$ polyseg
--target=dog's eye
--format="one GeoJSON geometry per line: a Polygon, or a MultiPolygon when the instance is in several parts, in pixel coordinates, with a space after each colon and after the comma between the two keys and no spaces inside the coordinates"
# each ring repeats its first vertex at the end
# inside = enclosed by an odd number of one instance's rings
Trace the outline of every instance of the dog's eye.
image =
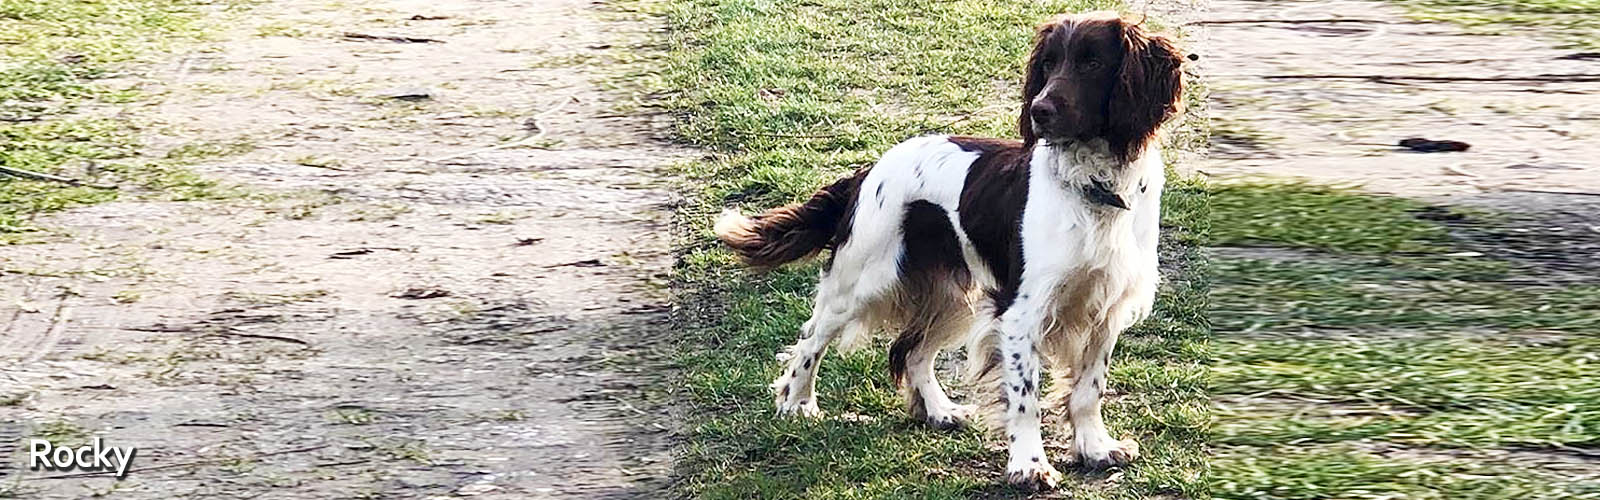
{"type": "Polygon", "coordinates": [[[1042,69],[1043,69],[1047,72],[1054,69],[1056,65],[1056,59],[1052,57],[1047,57],[1043,59],[1041,65],[1042,69]]]}
{"type": "Polygon", "coordinates": [[[1091,59],[1092,60],[1085,61],[1082,65],[1083,71],[1092,71],[1097,70],[1103,67],[1103,65],[1100,61],[1091,59]]]}

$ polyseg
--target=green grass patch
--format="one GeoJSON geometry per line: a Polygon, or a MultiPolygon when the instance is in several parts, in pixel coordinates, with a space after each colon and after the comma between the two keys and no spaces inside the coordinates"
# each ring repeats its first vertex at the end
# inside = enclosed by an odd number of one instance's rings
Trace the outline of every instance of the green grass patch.
{"type": "MultiPolygon", "coordinates": [[[[808,313],[816,265],[801,265],[760,276],[749,275],[709,239],[709,223],[725,205],[753,211],[804,198],[823,184],[873,161],[893,144],[930,131],[1013,137],[1022,66],[1036,24],[1058,12],[1116,8],[1110,1],[865,1],[668,0],[640,6],[668,22],[666,64],[637,75],[649,90],[667,95],[668,108],[681,116],[680,137],[715,153],[714,159],[686,164],[682,171],[699,189],[680,216],[686,232],[678,279],[691,291],[690,306],[706,313],[689,321],[680,359],[691,409],[689,436],[679,466],[685,495],[702,498],[971,498],[1021,496],[1001,484],[1005,457],[996,440],[977,431],[933,432],[910,420],[889,378],[882,344],[855,354],[826,358],[817,389],[826,420],[809,421],[775,418],[768,383],[779,374],[773,355],[792,342],[808,313]]],[[[1193,181],[1174,179],[1168,193],[1168,262],[1189,262],[1164,289],[1155,316],[1124,336],[1111,380],[1123,395],[1107,405],[1112,431],[1139,439],[1147,456],[1110,482],[1104,475],[1085,476],[1063,462],[1064,495],[1085,498],[1195,497],[1204,495],[1202,441],[1208,420],[1203,387],[1207,339],[1204,270],[1190,243],[1204,239],[1206,188],[1193,181]]]]}
{"type": "Polygon", "coordinates": [[[1316,402],[1299,408],[1300,414],[1277,415],[1275,411],[1240,411],[1223,417],[1218,439],[1220,443],[1265,446],[1275,443],[1335,442],[1359,439],[1376,439],[1401,444],[1449,447],[1600,447],[1600,378],[1592,374],[1600,340],[1584,337],[1558,340],[1549,345],[1531,344],[1514,339],[1442,335],[1402,339],[1347,339],[1221,340],[1216,346],[1229,362],[1213,369],[1214,395],[1259,395],[1283,401],[1316,402]],[[1382,408],[1386,411],[1358,411],[1365,408],[1382,408]]]}
{"type": "Polygon", "coordinates": [[[1562,499],[1600,499],[1600,485],[1575,481],[1512,464],[1443,459],[1427,460],[1388,457],[1348,447],[1321,447],[1285,446],[1266,450],[1227,451],[1214,458],[1214,498],[1225,500],[1375,500],[1398,499],[1421,500],[1562,499]]]}
{"type": "Polygon", "coordinates": [[[1419,202],[1399,198],[1367,196],[1352,189],[1297,183],[1254,182],[1213,185],[1211,201],[1212,217],[1221,223],[1214,224],[1211,234],[1214,246],[1274,246],[1354,253],[1385,253],[1438,251],[1445,237],[1445,230],[1437,224],[1415,218],[1412,213],[1427,206],[1419,202]]]}
{"type": "Polygon", "coordinates": [[[1548,330],[1574,333],[1600,330],[1600,285],[1582,284],[1559,285],[1505,284],[1494,269],[1470,259],[1400,261],[1361,261],[1353,263],[1289,262],[1250,259],[1216,261],[1219,285],[1213,293],[1217,329],[1223,332],[1292,332],[1307,329],[1336,330],[1404,329],[1449,332],[1456,329],[1490,329],[1512,333],[1530,330],[1548,330]]]}
{"type": "MultiPolygon", "coordinates": [[[[1598,498],[1600,490],[1575,480],[1443,452],[1452,449],[1547,450],[1600,447],[1600,378],[1593,374],[1600,343],[1590,333],[1600,327],[1600,283],[1543,284],[1529,278],[1520,264],[1472,254],[1437,220],[1440,211],[1415,201],[1301,184],[1256,183],[1213,187],[1214,244],[1298,250],[1291,252],[1243,252],[1244,256],[1214,259],[1210,314],[1218,336],[1209,383],[1220,406],[1211,438],[1220,453],[1212,463],[1212,493],[1216,498],[1331,499],[1360,498],[1598,498]],[[1384,456],[1371,449],[1399,450],[1384,456]]],[[[1500,216],[1471,213],[1461,224],[1495,225],[1500,216]]]]}
{"type": "MultiPolygon", "coordinates": [[[[85,179],[96,183],[159,190],[178,200],[224,196],[228,191],[181,168],[187,158],[137,159],[136,126],[123,119],[87,117],[72,114],[80,105],[89,102],[116,104],[138,97],[134,91],[97,84],[97,80],[145,55],[160,53],[177,43],[197,40],[204,32],[203,19],[208,15],[236,4],[201,0],[0,0],[0,119],[0,165],[45,173],[83,172],[85,179]]],[[[0,245],[26,241],[26,233],[37,229],[29,221],[37,214],[116,199],[120,192],[0,177],[0,245]]]]}
{"type": "Polygon", "coordinates": [[[0,54],[4,55],[0,68],[0,101],[70,101],[76,99],[114,95],[116,90],[96,86],[91,82],[112,70],[116,64],[168,48],[174,43],[193,39],[201,33],[198,23],[209,11],[230,6],[229,2],[194,0],[0,0],[0,54]]]}

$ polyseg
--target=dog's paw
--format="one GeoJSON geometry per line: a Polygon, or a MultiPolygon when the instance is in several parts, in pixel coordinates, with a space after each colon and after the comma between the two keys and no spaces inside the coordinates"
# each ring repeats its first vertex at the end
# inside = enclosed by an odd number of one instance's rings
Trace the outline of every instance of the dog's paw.
{"type": "Polygon", "coordinates": [[[774,392],[774,401],[778,416],[798,416],[814,418],[822,417],[810,385],[790,371],[774,381],[771,386],[774,392]]]}
{"type": "Polygon", "coordinates": [[[939,408],[931,407],[927,408],[927,415],[922,419],[931,427],[938,430],[955,430],[968,426],[976,412],[976,405],[961,405],[952,403],[947,406],[939,408]]]}
{"type": "Polygon", "coordinates": [[[1042,454],[1021,460],[1013,458],[1006,471],[1006,482],[1013,486],[1033,491],[1038,491],[1054,489],[1058,484],[1062,475],[1052,466],[1042,454]]]}
{"type": "Polygon", "coordinates": [[[1137,443],[1131,439],[1113,440],[1109,438],[1081,445],[1078,455],[1082,466],[1086,468],[1098,470],[1127,465],[1137,459],[1139,455],[1139,448],[1137,443]]]}
{"type": "Polygon", "coordinates": [[[781,416],[790,416],[815,419],[820,419],[823,415],[814,398],[809,398],[790,401],[780,399],[777,403],[777,414],[781,416]]]}

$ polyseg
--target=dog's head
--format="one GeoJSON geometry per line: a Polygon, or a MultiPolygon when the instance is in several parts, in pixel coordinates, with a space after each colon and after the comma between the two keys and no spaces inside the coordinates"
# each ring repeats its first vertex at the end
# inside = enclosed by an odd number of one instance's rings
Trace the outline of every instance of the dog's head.
{"type": "Polygon", "coordinates": [[[1020,129],[1024,141],[1030,145],[1041,139],[1050,142],[1105,138],[1112,153],[1127,161],[1138,156],[1163,122],[1179,111],[1183,82],[1182,57],[1167,37],[1146,32],[1139,25],[1107,12],[1077,15],[1063,15],[1041,25],[1026,70],[1020,129]]]}

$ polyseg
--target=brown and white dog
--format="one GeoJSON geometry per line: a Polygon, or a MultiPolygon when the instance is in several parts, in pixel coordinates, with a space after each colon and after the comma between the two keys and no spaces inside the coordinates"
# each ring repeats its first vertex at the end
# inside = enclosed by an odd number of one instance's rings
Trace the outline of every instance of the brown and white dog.
{"type": "Polygon", "coordinates": [[[952,136],[919,137],[894,146],[875,164],[820,190],[809,200],[748,217],[726,212],[714,227],[719,238],[753,268],[768,268],[833,249],[816,292],[814,311],[785,357],[787,368],[773,384],[779,414],[820,415],[813,388],[822,354],[836,338],[849,348],[882,326],[901,330],[890,349],[891,372],[906,394],[911,414],[938,428],[961,426],[974,409],[949,400],[932,366],[939,351],[965,339],[972,373],[998,389],[995,407],[1009,441],[1008,482],[1031,487],[1054,487],[1060,476],[1047,459],[1040,430],[1039,370],[1048,367],[1066,400],[1076,457],[1089,467],[1121,465],[1138,456],[1136,443],[1114,439],[1103,424],[1100,405],[1112,349],[1121,332],[1150,313],[1158,286],[1157,246],[1164,173],[1156,137],[1159,126],[1179,112],[1182,87],[1181,55],[1167,39],[1111,14],[1063,15],[1040,26],[1028,65],[1020,123],[1022,141],[952,136]]]}

